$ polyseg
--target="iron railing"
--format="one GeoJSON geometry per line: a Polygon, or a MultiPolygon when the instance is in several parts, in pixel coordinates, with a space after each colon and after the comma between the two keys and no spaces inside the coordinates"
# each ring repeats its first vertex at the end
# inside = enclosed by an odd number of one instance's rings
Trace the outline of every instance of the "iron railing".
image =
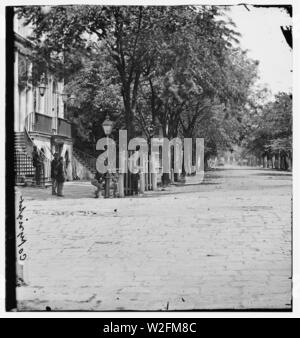
{"type": "Polygon", "coordinates": [[[77,158],[83,164],[89,169],[94,172],[96,171],[96,158],[82,151],[78,150],[78,149],[73,147],[73,153],[77,158]]]}
{"type": "MultiPolygon", "coordinates": [[[[31,183],[35,183],[35,168],[32,163],[32,158],[24,152],[15,149],[14,156],[14,162],[15,180],[16,184],[24,183],[28,183],[29,180],[31,183]]],[[[45,158],[42,164],[41,171],[40,184],[43,185],[47,182],[51,180],[50,165],[51,167],[50,160],[45,158]]]]}
{"type": "Polygon", "coordinates": [[[15,150],[14,155],[14,168],[16,181],[17,183],[21,183],[25,178],[26,177],[34,177],[35,171],[35,170],[32,164],[32,158],[25,153],[17,150],[15,150]]]}
{"type": "Polygon", "coordinates": [[[58,135],[60,135],[65,136],[70,138],[72,137],[71,130],[71,122],[68,121],[64,119],[60,118],[58,118],[58,135]]]}
{"type": "Polygon", "coordinates": [[[53,134],[53,131],[59,135],[71,138],[72,136],[72,123],[62,118],[57,119],[43,114],[37,113],[30,113],[25,119],[25,126],[28,131],[41,132],[51,134],[53,134]],[[56,124],[56,119],[57,121],[57,127],[56,124]]]}
{"type": "Polygon", "coordinates": [[[35,122],[33,128],[34,126],[34,131],[39,132],[50,133],[48,134],[52,133],[52,117],[37,113],[35,113],[35,122]]]}

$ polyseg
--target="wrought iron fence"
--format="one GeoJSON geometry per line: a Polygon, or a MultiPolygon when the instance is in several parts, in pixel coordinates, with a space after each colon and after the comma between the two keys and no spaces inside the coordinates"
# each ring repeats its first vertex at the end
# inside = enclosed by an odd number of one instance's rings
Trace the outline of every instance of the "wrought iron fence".
{"type": "Polygon", "coordinates": [[[17,150],[15,150],[14,155],[14,163],[15,179],[16,183],[24,183],[27,176],[29,179],[29,177],[33,178],[35,174],[35,169],[32,164],[32,158],[25,153],[17,150]]]}
{"type": "MultiPolygon", "coordinates": [[[[36,184],[36,169],[32,163],[32,158],[25,153],[21,151],[15,150],[14,155],[14,160],[15,182],[17,184],[36,184]]],[[[44,159],[41,167],[40,174],[40,185],[44,186],[48,182],[51,180],[50,166],[51,166],[49,159],[44,159]]]]}

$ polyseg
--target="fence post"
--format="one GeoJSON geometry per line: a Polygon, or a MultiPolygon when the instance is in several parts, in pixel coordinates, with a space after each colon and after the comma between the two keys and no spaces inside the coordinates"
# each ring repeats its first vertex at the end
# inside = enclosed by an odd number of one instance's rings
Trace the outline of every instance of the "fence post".
{"type": "Polygon", "coordinates": [[[108,170],[105,175],[105,196],[103,197],[108,198],[110,198],[110,182],[111,178],[110,173],[108,170]]]}
{"type": "Polygon", "coordinates": [[[144,174],[145,175],[145,179],[144,177],[145,181],[144,183],[145,187],[145,191],[146,191],[150,190],[149,183],[149,178],[148,173],[144,174]]]}
{"type": "Polygon", "coordinates": [[[124,195],[124,174],[122,173],[119,174],[118,189],[119,197],[122,197],[123,199],[124,195]]]}
{"type": "Polygon", "coordinates": [[[153,157],[152,156],[151,161],[150,171],[149,171],[151,176],[152,190],[155,191],[157,190],[157,173],[154,171],[156,171],[156,167],[155,158],[153,157]]]}
{"type": "Polygon", "coordinates": [[[153,190],[153,186],[152,177],[151,173],[147,173],[147,177],[149,182],[149,186],[148,190],[153,190]]]}
{"type": "Polygon", "coordinates": [[[144,172],[140,172],[140,193],[142,193],[142,195],[145,191],[145,176],[144,172]]]}
{"type": "Polygon", "coordinates": [[[174,182],[174,169],[172,168],[170,172],[171,183],[173,184],[174,182]]]}
{"type": "Polygon", "coordinates": [[[153,173],[151,174],[152,178],[152,190],[155,191],[157,190],[157,174],[155,173],[153,173]]]}

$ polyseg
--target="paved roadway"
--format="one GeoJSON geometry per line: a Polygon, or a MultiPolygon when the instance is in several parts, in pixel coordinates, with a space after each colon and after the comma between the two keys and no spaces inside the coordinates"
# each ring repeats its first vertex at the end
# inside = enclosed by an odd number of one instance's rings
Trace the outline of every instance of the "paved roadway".
{"type": "Polygon", "coordinates": [[[71,182],[66,184],[64,200],[51,196],[50,189],[20,188],[26,208],[23,213],[28,219],[24,233],[27,241],[24,246],[27,256],[24,267],[24,276],[27,286],[17,287],[18,310],[45,310],[47,306],[54,310],[163,310],[277,308],[291,309],[291,206],[292,178],[291,173],[250,168],[244,169],[221,169],[208,172],[202,185],[194,184],[183,187],[174,186],[158,193],[149,193],[144,198],[106,199],[93,199],[93,186],[84,182],[71,182]]]}

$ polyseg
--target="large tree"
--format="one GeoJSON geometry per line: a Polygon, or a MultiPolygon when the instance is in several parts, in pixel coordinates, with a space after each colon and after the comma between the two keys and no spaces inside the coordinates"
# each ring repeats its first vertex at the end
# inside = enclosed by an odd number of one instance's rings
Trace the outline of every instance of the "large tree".
{"type": "Polygon", "coordinates": [[[95,144],[95,140],[101,136],[101,124],[107,112],[117,123],[117,128],[125,127],[130,138],[142,132],[150,138],[158,124],[162,129],[165,137],[205,137],[206,154],[214,153],[219,149],[228,148],[239,139],[240,116],[242,108],[247,100],[250,88],[256,75],[256,65],[238,46],[238,34],[233,23],[225,19],[224,8],[212,6],[133,7],[75,6],[58,6],[45,8],[40,6],[20,7],[18,11],[20,16],[24,17],[27,23],[32,22],[34,28],[32,38],[36,45],[33,57],[38,65],[37,69],[47,67],[65,80],[66,90],[76,94],[77,103],[73,110],[74,115],[70,117],[77,125],[77,138],[80,144],[95,144]]]}
{"type": "Polygon", "coordinates": [[[124,121],[130,137],[134,135],[134,127],[133,122],[142,81],[147,81],[150,87],[152,115],[155,115],[155,100],[157,95],[154,82],[159,86],[160,95],[158,99],[160,108],[167,107],[162,114],[161,119],[166,129],[172,129],[169,119],[177,126],[180,117],[169,116],[172,107],[172,112],[183,105],[183,101],[189,102],[191,94],[196,95],[205,87],[205,96],[213,96],[218,90],[218,95],[226,98],[228,86],[224,83],[226,63],[226,54],[236,40],[236,34],[230,25],[220,20],[221,8],[210,6],[193,7],[189,6],[171,7],[135,7],[77,6],[62,6],[44,7],[36,6],[22,7],[18,9],[19,15],[24,17],[27,23],[32,22],[34,27],[32,38],[35,42],[35,57],[38,62],[43,63],[68,81],[70,75],[78,70],[82,64],[82,54],[85,58],[96,53],[90,42],[105,47],[109,57],[107,59],[117,72],[124,109],[124,121]]]}
{"type": "Polygon", "coordinates": [[[285,157],[290,161],[292,157],[292,94],[281,92],[275,95],[275,100],[271,100],[264,103],[256,105],[254,104],[246,110],[245,109],[244,121],[246,131],[244,137],[243,144],[245,151],[245,153],[254,155],[259,157],[264,156],[280,155],[285,157]]]}
{"type": "Polygon", "coordinates": [[[104,43],[110,56],[110,62],[118,72],[124,106],[124,117],[129,136],[133,136],[134,132],[132,122],[134,117],[141,76],[148,61],[156,51],[152,43],[159,44],[158,37],[161,29],[173,31],[183,24],[186,19],[186,13],[194,10],[188,7],[133,7],[80,6],[54,6],[47,9],[39,6],[21,7],[18,10],[19,15],[25,18],[26,23],[33,23],[33,37],[36,48],[36,57],[41,63],[45,63],[55,71],[60,70],[66,79],[69,73],[79,61],[74,59],[74,52],[78,53],[88,46],[88,41],[92,39],[97,43],[104,43]]]}

